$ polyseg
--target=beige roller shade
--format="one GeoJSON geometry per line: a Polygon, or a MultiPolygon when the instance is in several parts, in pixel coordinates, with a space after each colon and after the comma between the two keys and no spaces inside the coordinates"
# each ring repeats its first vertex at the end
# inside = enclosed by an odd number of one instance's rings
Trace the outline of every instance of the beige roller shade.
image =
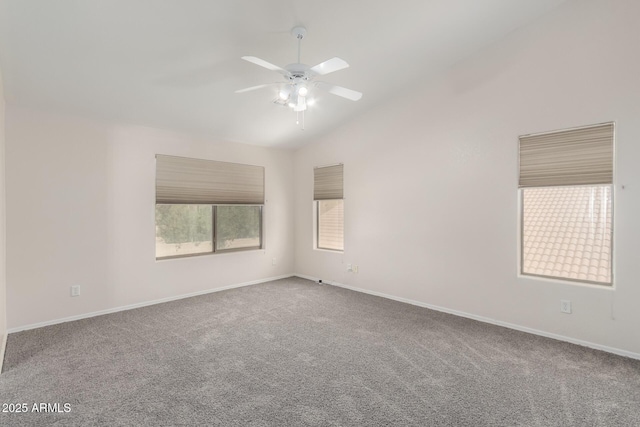
{"type": "Polygon", "coordinates": [[[343,199],[343,164],[324,167],[318,167],[314,169],[314,200],[320,200],[343,199]]]}
{"type": "Polygon", "coordinates": [[[264,204],[264,167],[190,158],[162,155],[156,155],[156,203],[161,204],[244,204],[259,205],[264,204]]]}
{"type": "Polygon", "coordinates": [[[613,143],[614,127],[613,122],[590,127],[520,137],[520,164],[519,187],[528,187],[607,184],[613,184],[613,143]]]}

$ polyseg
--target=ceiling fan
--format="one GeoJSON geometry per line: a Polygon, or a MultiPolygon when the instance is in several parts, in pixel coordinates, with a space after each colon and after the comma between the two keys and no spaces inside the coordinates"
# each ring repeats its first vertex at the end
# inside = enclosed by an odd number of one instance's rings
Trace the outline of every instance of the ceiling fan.
{"type": "Polygon", "coordinates": [[[243,93],[272,86],[279,86],[278,97],[273,102],[280,105],[291,107],[298,115],[302,113],[303,126],[304,130],[304,112],[315,100],[309,95],[316,88],[353,101],[357,101],[363,96],[360,92],[320,81],[314,81],[315,77],[325,75],[349,67],[348,63],[341,58],[335,57],[311,67],[300,62],[300,42],[306,35],[306,28],[298,26],[292,29],[291,34],[298,39],[298,59],[297,63],[290,64],[282,68],[254,56],[243,56],[242,59],[281,74],[285,77],[286,81],[259,85],[239,90],[235,93],[243,93]]]}

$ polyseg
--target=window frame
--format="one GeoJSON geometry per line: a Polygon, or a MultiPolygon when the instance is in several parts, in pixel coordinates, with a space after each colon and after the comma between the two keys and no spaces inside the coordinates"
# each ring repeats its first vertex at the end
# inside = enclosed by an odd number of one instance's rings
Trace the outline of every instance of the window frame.
{"type": "MultiPolygon", "coordinates": [[[[212,251],[196,253],[182,254],[159,257],[156,254],[155,261],[160,261],[172,259],[197,257],[202,256],[208,256],[228,253],[261,250],[265,249],[264,238],[264,205],[249,205],[205,204],[201,204],[204,206],[212,206],[212,251]],[[236,206],[259,207],[260,216],[259,221],[259,236],[260,242],[259,246],[225,249],[220,249],[216,250],[218,232],[217,219],[217,206],[236,206]]],[[[155,216],[154,217],[154,225],[156,225],[155,216]]],[[[154,205],[157,206],[158,202],[154,205]]]]}
{"type": "MultiPolygon", "coordinates": [[[[518,138],[517,163],[518,167],[517,176],[519,181],[520,177],[520,163],[521,159],[520,150],[520,138],[528,136],[536,136],[597,127],[610,124],[612,128],[612,170],[611,183],[605,184],[597,184],[569,185],[570,186],[587,186],[589,187],[610,185],[611,201],[611,229],[610,268],[611,282],[608,283],[554,276],[539,275],[524,272],[524,192],[527,187],[522,187],[518,186],[517,190],[518,198],[519,231],[518,235],[519,241],[519,256],[517,256],[518,268],[518,277],[529,278],[540,280],[554,281],[555,282],[597,287],[599,289],[615,289],[615,269],[616,265],[615,258],[615,208],[617,173],[616,163],[617,153],[616,135],[617,133],[617,125],[616,121],[610,121],[595,124],[521,135],[518,138]]],[[[547,186],[554,188],[568,186],[566,185],[558,185],[556,186],[547,186]]],[[[528,187],[531,188],[542,188],[540,187],[528,187]]]]}
{"type": "Polygon", "coordinates": [[[333,253],[344,253],[345,243],[345,239],[344,230],[345,226],[344,207],[344,164],[341,162],[320,166],[313,167],[313,190],[312,197],[314,205],[312,208],[313,223],[312,225],[313,229],[312,233],[313,239],[313,250],[326,251],[333,253]],[[326,248],[320,246],[320,203],[324,201],[336,201],[342,199],[342,249],[326,248]]]}

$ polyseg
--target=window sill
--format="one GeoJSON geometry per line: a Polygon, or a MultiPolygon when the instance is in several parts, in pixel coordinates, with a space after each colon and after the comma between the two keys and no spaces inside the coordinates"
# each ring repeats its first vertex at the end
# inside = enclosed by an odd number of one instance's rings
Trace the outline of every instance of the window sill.
{"type": "Polygon", "coordinates": [[[517,276],[518,279],[527,279],[535,281],[541,281],[545,282],[558,284],[578,286],[596,289],[609,290],[611,291],[616,290],[614,284],[600,284],[592,282],[581,281],[577,280],[565,280],[565,279],[542,276],[533,275],[518,273],[517,276]]]}
{"type": "Polygon", "coordinates": [[[195,254],[189,254],[158,258],[154,258],[156,262],[160,262],[167,261],[185,259],[197,258],[201,258],[213,256],[226,255],[242,253],[250,253],[261,252],[266,253],[264,248],[252,248],[248,249],[241,249],[227,250],[215,252],[211,252],[195,254]]]}
{"type": "Polygon", "coordinates": [[[338,254],[344,254],[344,250],[340,251],[341,250],[333,250],[320,248],[314,247],[313,250],[316,251],[329,253],[338,254]]]}

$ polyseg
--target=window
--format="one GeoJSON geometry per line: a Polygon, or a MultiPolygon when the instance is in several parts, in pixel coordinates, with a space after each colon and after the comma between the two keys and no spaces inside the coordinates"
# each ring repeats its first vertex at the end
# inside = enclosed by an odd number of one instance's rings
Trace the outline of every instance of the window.
{"type": "Polygon", "coordinates": [[[261,206],[217,206],[215,215],[216,221],[216,251],[245,249],[252,248],[257,249],[261,248],[261,206]]]}
{"type": "Polygon", "coordinates": [[[213,224],[212,205],[182,205],[156,204],[156,257],[159,258],[195,254],[209,253],[213,252],[213,224]]]}
{"type": "Polygon", "coordinates": [[[170,156],[158,155],[156,161],[156,259],[207,254],[228,251],[259,249],[263,247],[262,224],[264,197],[264,168],[262,167],[170,156]]]}
{"type": "Polygon", "coordinates": [[[317,202],[317,217],[318,221],[317,232],[317,248],[342,251],[344,248],[344,205],[343,200],[321,200],[317,202]]]}
{"type": "Polygon", "coordinates": [[[522,204],[521,209],[521,274],[526,275],[549,277],[611,286],[613,279],[612,269],[613,207],[613,123],[543,134],[524,136],[520,138],[520,187],[522,204]]]}
{"type": "Polygon", "coordinates": [[[319,167],[314,169],[314,202],[316,206],[316,225],[315,248],[322,249],[340,251],[344,251],[344,211],[343,188],[343,164],[325,167],[319,167]]]}

